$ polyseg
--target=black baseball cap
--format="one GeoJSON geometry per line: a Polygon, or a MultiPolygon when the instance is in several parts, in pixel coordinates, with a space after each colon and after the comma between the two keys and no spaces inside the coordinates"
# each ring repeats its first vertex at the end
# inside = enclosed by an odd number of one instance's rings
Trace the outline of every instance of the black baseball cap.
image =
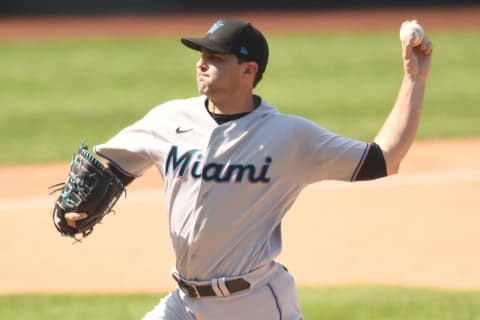
{"type": "Polygon", "coordinates": [[[181,42],[186,46],[192,49],[200,51],[203,48],[214,52],[232,54],[245,61],[253,61],[257,62],[259,69],[259,73],[263,74],[267,66],[269,51],[267,41],[260,31],[248,23],[242,21],[230,19],[221,19],[214,23],[203,38],[181,38],[181,42]]]}

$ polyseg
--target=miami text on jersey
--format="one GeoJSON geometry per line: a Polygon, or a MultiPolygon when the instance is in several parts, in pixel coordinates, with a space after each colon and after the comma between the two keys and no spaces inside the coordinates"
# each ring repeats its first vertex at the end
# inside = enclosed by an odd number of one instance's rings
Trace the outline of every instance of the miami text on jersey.
{"type": "Polygon", "coordinates": [[[251,183],[269,183],[271,179],[267,176],[269,167],[272,161],[271,157],[265,157],[264,163],[259,169],[252,164],[231,164],[211,162],[206,164],[202,167],[203,154],[197,149],[189,150],[179,157],[178,154],[178,147],[174,145],[171,148],[166,159],[165,176],[172,170],[178,177],[184,177],[189,169],[191,177],[198,179],[200,178],[206,181],[227,182],[242,182],[245,177],[251,183]],[[257,176],[257,168],[259,172],[257,176]]]}

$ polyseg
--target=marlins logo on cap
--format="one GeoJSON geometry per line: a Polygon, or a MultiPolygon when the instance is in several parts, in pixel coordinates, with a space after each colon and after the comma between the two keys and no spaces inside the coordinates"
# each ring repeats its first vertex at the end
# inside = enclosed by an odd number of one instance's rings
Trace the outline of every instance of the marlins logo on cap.
{"type": "Polygon", "coordinates": [[[211,34],[218,30],[220,28],[224,26],[224,22],[221,20],[218,21],[212,25],[212,27],[208,30],[207,34],[211,34]]]}
{"type": "Polygon", "coordinates": [[[266,40],[262,33],[250,24],[242,21],[230,19],[222,19],[217,21],[211,26],[204,38],[182,38],[181,41],[184,45],[192,49],[200,51],[206,49],[214,52],[232,54],[237,56],[246,61],[253,61],[257,63],[260,75],[264,73],[268,61],[269,51],[268,45],[266,40]]]}

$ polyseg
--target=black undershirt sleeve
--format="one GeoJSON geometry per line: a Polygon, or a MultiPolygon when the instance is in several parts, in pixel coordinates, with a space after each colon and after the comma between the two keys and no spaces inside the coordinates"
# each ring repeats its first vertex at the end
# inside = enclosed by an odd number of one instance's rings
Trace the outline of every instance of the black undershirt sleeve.
{"type": "Polygon", "coordinates": [[[132,182],[135,178],[134,176],[130,176],[125,174],[119,169],[116,166],[109,162],[108,165],[109,169],[117,176],[124,185],[125,186],[126,186],[132,182]]]}
{"type": "Polygon", "coordinates": [[[367,180],[371,180],[387,176],[387,172],[385,160],[381,149],[376,143],[372,143],[369,150],[362,167],[360,168],[357,176],[355,181],[367,180]]]}

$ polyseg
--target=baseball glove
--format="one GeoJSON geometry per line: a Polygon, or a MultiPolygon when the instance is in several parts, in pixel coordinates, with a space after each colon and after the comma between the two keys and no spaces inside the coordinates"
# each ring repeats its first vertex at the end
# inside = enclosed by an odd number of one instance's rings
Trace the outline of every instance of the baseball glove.
{"type": "Polygon", "coordinates": [[[119,179],[110,169],[105,166],[88,151],[88,146],[82,143],[77,153],[73,155],[67,181],[50,187],[55,189],[50,194],[61,191],[55,203],[53,211],[53,221],[56,228],[62,235],[72,237],[78,240],[86,237],[92,232],[95,225],[100,222],[106,214],[113,212],[113,208],[120,197],[125,191],[125,187],[119,179]],[[86,213],[87,217],[76,222],[76,229],[67,225],[64,214],[69,212],[86,213]]]}

